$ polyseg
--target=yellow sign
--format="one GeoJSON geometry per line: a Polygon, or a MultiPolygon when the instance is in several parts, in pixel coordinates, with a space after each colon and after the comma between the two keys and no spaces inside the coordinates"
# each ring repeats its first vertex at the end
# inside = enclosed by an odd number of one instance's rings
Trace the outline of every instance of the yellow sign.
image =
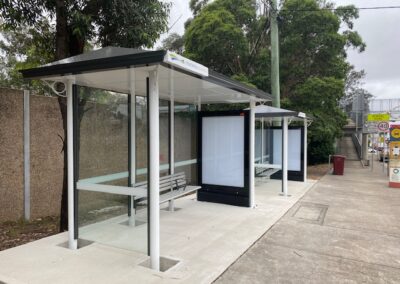
{"type": "Polygon", "coordinates": [[[368,114],[367,119],[367,121],[371,122],[374,121],[389,121],[390,119],[390,114],[386,113],[378,113],[374,114],[368,114]]]}
{"type": "Polygon", "coordinates": [[[393,137],[395,140],[400,139],[400,129],[398,128],[394,128],[390,130],[390,134],[392,138],[393,137]]]}

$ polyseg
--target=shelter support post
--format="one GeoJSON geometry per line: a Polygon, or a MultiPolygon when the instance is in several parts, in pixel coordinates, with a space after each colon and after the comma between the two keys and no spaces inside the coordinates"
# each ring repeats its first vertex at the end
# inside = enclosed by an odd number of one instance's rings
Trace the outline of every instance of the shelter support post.
{"type": "Polygon", "coordinates": [[[77,249],[77,239],[75,239],[74,208],[74,150],[73,143],[74,139],[73,135],[74,131],[73,114],[73,87],[74,81],[70,79],[66,81],[67,108],[67,145],[68,183],[68,247],[71,249],[77,249]]]}
{"type": "Polygon", "coordinates": [[[307,182],[307,167],[308,163],[307,156],[307,150],[308,144],[307,146],[308,139],[307,141],[308,124],[307,119],[304,119],[304,161],[303,159],[304,165],[304,182],[307,182]]]}
{"type": "Polygon", "coordinates": [[[249,146],[249,156],[250,154],[249,161],[249,207],[254,209],[255,205],[255,180],[254,182],[255,174],[255,170],[254,172],[255,164],[255,160],[254,158],[255,152],[255,102],[256,101],[252,100],[250,102],[250,127],[249,133],[250,137],[249,146]]]}
{"type": "Polygon", "coordinates": [[[282,131],[282,192],[284,196],[288,196],[288,118],[284,116],[283,120],[282,131]]]}
{"type": "Polygon", "coordinates": [[[24,148],[24,219],[29,222],[31,213],[30,206],[30,94],[28,90],[24,90],[24,148]]]}
{"type": "Polygon", "coordinates": [[[368,134],[364,133],[362,135],[362,151],[361,156],[363,157],[361,157],[364,161],[368,160],[368,134]]]}
{"type": "MultiPolygon", "coordinates": [[[[174,86],[173,73],[173,69],[171,69],[170,72],[170,94],[169,115],[169,140],[170,138],[169,145],[169,169],[170,175],[173,175],[175,172],[174,149],[174,112],[175,108],[174,95],[174,86]]],[[[174,211],[174,201],[172,198],[169,202],[168,206],[168,210],[170,211],[174,211]]]]}
{"type": "MultiPolygon", "coordinates": [[[[129,72],[130,98],[130,139],[130,157],[129,161],[130,163],[129,167],[130,171],[130,177],[129,186],[134,186],[136,182],[136,104],[135,81],[135,69],[130,67],[129,72]]],[[[131,226],[135,226],[136,221],[136,214],[135,201],[133,196],[131,196],[129,201],[130,205],[130,209],[129,224],[131,226]]]]}
{"type": "Polygon", "coordinates": [[[150,242],[149,246],[150,250],[150,260],[151,268],[159,272],[160,264],[160,233],[159,210],[159,97],[158,74],[158,70],[149,71],[149,84],[148,105],[149,127],[148,143],[149,143],[149,210],[150,216],[149,215],[150,228],[149,235],[150,242]]]}

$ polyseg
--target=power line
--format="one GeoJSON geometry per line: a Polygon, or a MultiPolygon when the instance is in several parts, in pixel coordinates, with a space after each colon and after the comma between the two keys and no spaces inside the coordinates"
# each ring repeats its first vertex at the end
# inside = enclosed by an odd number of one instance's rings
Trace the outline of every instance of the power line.
{"type": "Polygon", "coordinates": [[[281,12],[283,11],[294,12],[310,12],[329,11],[353,11],[354,9],[359,10],[381,10],[396,9],[400,9],[400,6],[378,6],[376,7],[360,7],[348,8],[342,7],[334,8],[330,8],[310,9],[282,9],[278,10],[281,12]]]}
{"type": "Polygon", "coordinates": [[[381,10],[396,9],[400,9],[400,5],[392,6],[380,6],[366,7],[362,7],[346,8],[344,5],[343,7],[329,8],[325,7],[317,9],[285,9],[283,8],[279,10],[275,10],[272,6],[271,4],[271,0],[267,0],[266,3],[269,7],[269,8],[275,12],[280,12],[284,11],[293,12],[309,12],[330,11],[353,11],[354,9],[359,10],[381,10]]]}

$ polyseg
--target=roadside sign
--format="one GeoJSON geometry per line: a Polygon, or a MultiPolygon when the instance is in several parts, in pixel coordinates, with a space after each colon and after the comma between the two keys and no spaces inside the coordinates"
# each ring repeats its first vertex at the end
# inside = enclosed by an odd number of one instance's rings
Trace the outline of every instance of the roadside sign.
{"type": "Polygon", "coordinates": [[[389,121],[390,119],[390,114],[386,113],[377,113],[371,114],[371,113],[367,115],[367,120],[368,122],[379,121],[389,121]]]}
{"type": "Polygon", "coordinates": [[[365,122],[363,126],[363,133],[373,134],[374,133],[378,133],[379,131],[377,126],[378,126],[376,122],[365,122]]]}
{"type": "Polygon", "coordinates": [[[400,141],[400,124],[392,124],[390,127],[390,139],[391,143],[393,141],[400,141]]]}
{"type": "Polygon", "coordinates": [[[389,130],[389,123],[387,122],[379,122],[377,126],[378,130],[381,132],[388,132],[389,130]]]}
{"type": "Polygon", "coordinates": [[[389,151],[389,187],[399,188],[400,186],[400,142],[396,141],[392,142],[390,142],[389,151]]]}

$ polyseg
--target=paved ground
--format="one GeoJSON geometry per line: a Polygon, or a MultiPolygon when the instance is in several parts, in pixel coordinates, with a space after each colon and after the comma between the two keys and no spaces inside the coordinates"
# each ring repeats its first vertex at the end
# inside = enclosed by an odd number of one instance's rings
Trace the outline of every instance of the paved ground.
{"type": "Polygon", "coordinates": [[[0,252],[0,283],[14,284],[19,283],[41,284],[46,283],[114,283],[209,283],[215,280],[300,199],[315,182],[311,181],[306,183],[289,181],[288,187],[291,197],[280,196],[281,184],[279,180],[272,180],[265,183],[256,183],[256,200],[257,208],[253,209],[206,202],[198,202],[192,194],[176,201],[176,206],[182,210],[171,212],[162,210],[160,215],[161,231],[160,239],[162,256],[179,261],[177,265],[165,272],[156,272],[140,265],[148,260],[148,255],[133,251],[143,238],[145,223],[135,227],[126,226],[123,221],[127,221],[127,216],[117,217],[79,229],[81,238],[96,242],[74,251],[67,249],[62,245],[67,240],[65,232],[0,252]]]}
{"type": "Polygon", "coordinates": [[[348,161],[346,165],[344,176],[326,175],[278,222],[227,270],[216,282],[221,283],[400,283],[400,190],[387,188],[387,178],[382,172],[382,168],[377,161],[373,173],[368,169],[363,169],[357,161],[348,161]]]}

